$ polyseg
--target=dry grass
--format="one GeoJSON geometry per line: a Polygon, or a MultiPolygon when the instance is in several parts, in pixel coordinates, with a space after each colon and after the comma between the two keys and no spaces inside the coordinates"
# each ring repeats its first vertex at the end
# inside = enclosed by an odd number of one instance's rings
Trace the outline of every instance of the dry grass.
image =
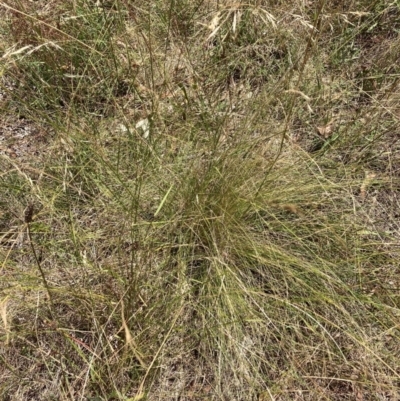
{"type": "Polygon", "coordinates": [[[0,1],[1,97],[0,255],[1,259],[0,312],[0,398],[6,400],[179,400],[183,401],[206,400],[399,400],[400,374],[399,154],[399,6],[390,1],[252,1],[244,3],[197,1],[35,1],[0,1]]]}

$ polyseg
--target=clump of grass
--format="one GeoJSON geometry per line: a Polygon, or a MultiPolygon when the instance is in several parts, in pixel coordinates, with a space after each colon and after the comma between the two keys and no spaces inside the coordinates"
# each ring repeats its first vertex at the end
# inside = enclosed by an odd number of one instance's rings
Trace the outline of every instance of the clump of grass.
{"type": "Polygon", "coordinates": [[[307,6],[298,1],[290,10],[282,2],[247,4],[178,3],[160,0],[153,3],[103,2],[78,1],[68,5],[55,1],[51,10],[40,3],[3,4],[2,41],[5,45],[2,74],[16,85],[6,93],[5,112],[21,114],[52,132],[46,150],[21,159],[2,155],[1,248],[2,274],[1,301],[2,337],[0,395],[5,399],[171,400],[230,399],[236,400],[395,399],[399,382],[398,283],[398,227],[393,206],[398,199],[398,163],[395,119],[397,88],[394,60],[374,67],[381,77],[371,91],[362,84],[369,77],[358,75],[364,48],[357,41],[365,31],[378,29],[394,47],[399,45],[381,22],[399,12],[393,5],[355,3],[342,10],[323,1],[307,6]]]}
{"type": "MultiPolygon", "coordinates": [[[[37,111],[47,114],[66,107],[83,109],[89,112],[106,113],[112,105],[111,99],[123,96],[132,89],[131,82],[127,77],[134,75],[126,58],[127,54],[117,54],[115,49],[122,44],[115,43],[122,28],[126,13],[123,9],[115,10],[106,10],[84,1],[68,4],[57,3],[52,7],[38,8],[27,2],[21,2],[19,6],[4,5],[9,20],[8,33],[15,46],[9,50],[11,56],[14,52],[18,59],[18,67],[13,70],[14,80],[20,84],[13,94],[19,98],[18,106],[24,108],[24,99],[29,96],[31,106],[37,111]],[[109,57],[102,57],[105,53],[109,57]]],[[[20,111],[25,113],[30,111],[29,106],[26,111],[20,111]]]]}

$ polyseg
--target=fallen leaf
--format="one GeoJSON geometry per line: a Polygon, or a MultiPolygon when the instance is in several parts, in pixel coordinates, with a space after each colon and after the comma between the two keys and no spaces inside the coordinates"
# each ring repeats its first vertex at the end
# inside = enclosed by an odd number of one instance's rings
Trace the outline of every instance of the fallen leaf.
{"type": "Polygon", "coordinates": [[[330,137],[332,135],[333,131],[333,125],[331,124],[327,124],[329,125],[322,126],[318,126],[316,127],[318,132],[322,137],[326,139],[330,137]]]}
{"type": "Polygon", "coordinates": [[[5,297],[0,303],[0,314],[6,334],[6,338],[5,342],[6,346],[9,342],[9,327],[8,322],[7,311],[8,297],[5,297]]]}
{"type": "Polygon", "coordinates": [[[150,133],[150,123],[148,118],[147,118],[140,120],[135,126],[137,130],[141,131],[143,138],[147,139],[149,137],[150,133]]]}

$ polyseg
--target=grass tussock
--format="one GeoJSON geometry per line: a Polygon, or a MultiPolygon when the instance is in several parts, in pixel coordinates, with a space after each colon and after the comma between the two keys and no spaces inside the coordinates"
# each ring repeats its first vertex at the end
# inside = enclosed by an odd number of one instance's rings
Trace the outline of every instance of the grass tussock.
{"type": "Polygon", "coordinates": [[[308,400],[398,400],[400,381],[399,161],[399,6],[390,1],[252,1],[248,2],[84,0],[70,1],[0,1],[0,110],[0,191],[0,275],[0,398],[6,400],[308,400]]]}

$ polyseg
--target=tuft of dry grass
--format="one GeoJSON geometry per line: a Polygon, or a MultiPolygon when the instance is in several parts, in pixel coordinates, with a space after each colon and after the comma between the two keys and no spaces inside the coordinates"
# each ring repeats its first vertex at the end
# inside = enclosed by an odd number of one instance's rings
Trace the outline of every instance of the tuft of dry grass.
{"type": "Polygon", "coordinates": [[[0,275],[0,398],[6,400],[259,400],[398,400],[400,347],[399,252],[399,160],[398,5],[387,1],[280,1],[220,2],[159,0],[148,2],[74,0],[0,2],[0,141],[0,275]]]}

